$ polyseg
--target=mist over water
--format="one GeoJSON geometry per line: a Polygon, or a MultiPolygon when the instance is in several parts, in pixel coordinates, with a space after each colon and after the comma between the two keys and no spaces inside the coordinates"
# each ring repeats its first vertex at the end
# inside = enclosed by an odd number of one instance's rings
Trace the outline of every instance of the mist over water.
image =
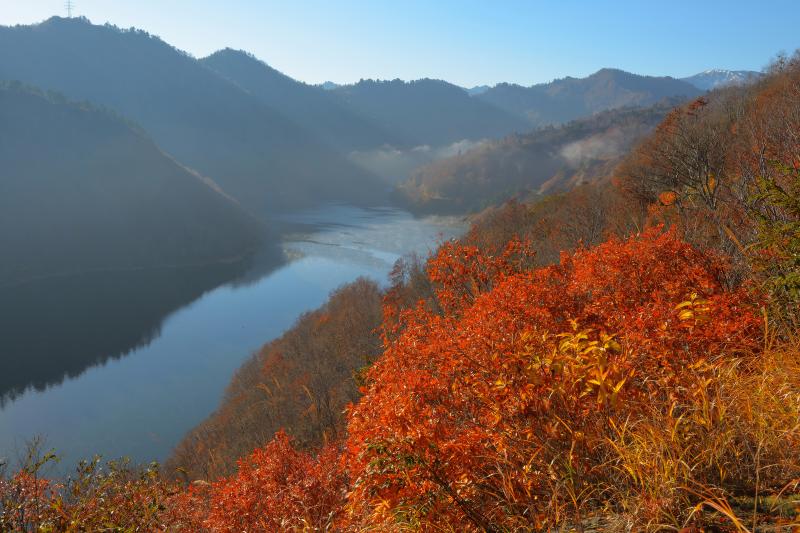
{"type": "Polygon", "coordinates": [[[462,221],[448,217],[414,218],[406,212],[388,208],[369,209],[335,206],[285,216],[275,220],[286,236],[282,248],[289,261],[277,267],[268,255],[250,266],[250,271],[171,273],[146,273],[122,283],[119,277],[107,279],[108,288],[96,279],[57,280],[13,294],[17,304],[33,310],[16,316],[1,304],[3,337],[0,352],[5,400],[0,409],[0,456],[13,463],[24,451],[26,441],[38,435],[62,457],[58,473],[69,473],[76,461],[98,453],[109,459],[126,456],[137,462],[165,459],[180,438],[215,409],[231,375],[254,350],[284,332],[303,312],[321,305],[333,289],[362,275],[384,282],[395,261],[406,252],[426,253],[442,240],[455,236],[465,228],[462,221]],[[34,313],[49,305],[50,313],[34,313]],[[20,359],[19,353],[38,354],[20,359]],[[203,293],[220,282],[225,284],[203,293]]]}
{"type": "Polygon", "coordinates": [[[421,145],[407,149],[385,146],[371,150],[350,152],[349,158],[355,163],[377,176],[391,183],[402,181],[410,176],[417,168],[435,161],[459,155],[487,143],[487,140],[477,141],[465,139],[442,146],[421,145]]]}

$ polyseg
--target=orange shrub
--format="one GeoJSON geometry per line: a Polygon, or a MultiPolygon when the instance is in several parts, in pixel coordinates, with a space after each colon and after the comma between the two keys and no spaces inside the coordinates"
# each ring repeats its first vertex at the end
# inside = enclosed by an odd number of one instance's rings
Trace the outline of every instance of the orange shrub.
{"type": "Polygon", "coordinates": [[[295,449],[287,435],[281,431],[266,447],[257,450],[239,462],[238,472],[233,476],[211,485],[208,515],[203,524],[211,530],[225,532],[255,531],[326,530],[332,524],[343,504],[345,493],[345,478],[338,462],[338,450],[333,446],[326,446],[316,457],[295,449]]]}
{"type": "Polygon", "coordinates": [[[679,240],[674,233],[655,229],[626,241],[614,241],[564,257],[559,265],[530,271],[496,267],[498,259],[481,257],[475,250],[446,245],[430,263],[431,278],[439,281],[437,297],[445,309],[459,311],[441,316],[422,305],[402,314],[402,331],[396,339],[388,338],[384,355],[371,369],[362,400],[350,410],[348,460],[353,483],[349,501],[353,520],[372,526],[424,528],[447,524],[458,529],[510,529],[551,525],[579,512],[584,505],[600,505],[614,476],[608,467],[615,450],[606,442],[615,424],[655,404],[664,408],[692,393],[681,386],[703,370],[703,361],[755,349],[759,342],[759,318],[745,290],[726,291],[720,280],[723,264],[679,240]]]}

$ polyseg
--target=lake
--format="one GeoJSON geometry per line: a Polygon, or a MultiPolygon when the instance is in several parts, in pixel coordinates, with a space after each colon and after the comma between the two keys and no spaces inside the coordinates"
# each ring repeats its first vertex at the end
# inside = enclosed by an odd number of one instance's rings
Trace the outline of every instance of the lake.
{"type": "Polygon", "coordinates": [[[396,259],[407,253],[427,254],[439,242],[463,232],[464,222],[452,218],[434,217],[416,219],[404,211],[390,208],[363,209],[346,206],[331,206],[274,218],[273,225],[284,235],[279,258],[269,249],[244,264],[137,272],[92,274],[50,279],[0,291],[0,458],[14,465],[31,438],[38,436],[62,458],[58,471],[69,472],[78,460],[99,454],[108,459],[128,456],[133,462],[163,461],[186,432],[214,411],[232,374],[252,352],[290,327],[299,315],[322,304],[333,289],[362,275],[384,283],[396,259]]]}

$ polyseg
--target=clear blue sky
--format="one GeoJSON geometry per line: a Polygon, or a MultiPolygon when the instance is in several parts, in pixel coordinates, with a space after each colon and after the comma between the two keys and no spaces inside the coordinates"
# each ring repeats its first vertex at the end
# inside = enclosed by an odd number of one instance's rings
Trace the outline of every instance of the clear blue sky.
{"type": "MultiPolygon", "coordinates": [[[[227,46],[250,51],[274,67],[297,79],[312,83],[325,81],[348,82],[364,78],[440,78],[465,86],[506,81],[527,85],[569,75],[585,76],[603,67],[616,67],[642,74],[684,76],[711,68],[760,70],[777,52],[800,48],[800,0],[672,0],[605,1],[597,0],[286,0],[74,0],[77,12],[94,22],[141,28],[198,57],[227,46]]],[[[34,23],[64,12],[64,0],[0,0],[0,25],[34,23]]]]}

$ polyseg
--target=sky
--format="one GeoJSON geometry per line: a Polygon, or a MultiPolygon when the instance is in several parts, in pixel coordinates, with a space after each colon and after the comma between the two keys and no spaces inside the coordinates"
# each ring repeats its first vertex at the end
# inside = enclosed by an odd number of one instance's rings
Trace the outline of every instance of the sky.
{"type": "MultiPolygon", "coordinates": [[[[509,82],[529,85],[567,76],[582,77],[609,66],[641,74],[683,77],[712,68],[760,70],[780,51],[792,52],[800,46],[800,0],[661,0],[286,0],[74,0],[74,13],[99,24],[109,22],[123,28],[138,27],[199,58],[224,47],[247,50],[284,73],[311,84],[330,80],[341,84],[365,78],[388,79],[439,78],[464,86],[509,82]]],[[[65,13],[65,0],[0,0],[0,25],[31,24],[65,13]]]]}

